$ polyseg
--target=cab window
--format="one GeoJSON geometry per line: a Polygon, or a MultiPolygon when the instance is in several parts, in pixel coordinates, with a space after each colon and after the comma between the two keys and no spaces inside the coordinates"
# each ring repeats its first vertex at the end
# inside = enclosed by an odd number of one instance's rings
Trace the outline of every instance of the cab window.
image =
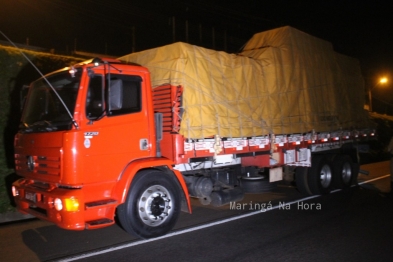
{"type": "Polygon", "coordinates": [[[86,112],[87,118],[91,119],[95,119],[98,118],[104,114],[104,95],[103,80],[103,76],[101,75],[95,75],[90,78],[86,103],[86,112]]]}
{"type": "Polygon", "coordinates": [[[107,84],[108,88],[108,116],[115,116],[132,113],[139,112],[141,111],[141,84],[142,80],[140,76],[118,75],[111,74],[110,79],[107,84]]]}

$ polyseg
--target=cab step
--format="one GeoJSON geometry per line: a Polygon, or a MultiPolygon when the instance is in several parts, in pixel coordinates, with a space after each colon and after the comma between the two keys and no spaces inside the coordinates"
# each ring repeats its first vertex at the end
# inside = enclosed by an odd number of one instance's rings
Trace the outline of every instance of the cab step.
{"type": "Polygon", "coordinates": [[[89,221],[86,222],[86,229],[90,229],[97,228],[114,224],[114,220],[112,220],[107,218],[103,218],[101,219],[100,219],[89,221]]]}
{"type": "Polygon", "coordinates": [[[103,199],[105,200],[100,200],[92,202],[86,203],[85,205],[86,209],[92,208],[105,206],[108,205],[113,205],[117,204],[117,200],[111,199],[103,199]]]}

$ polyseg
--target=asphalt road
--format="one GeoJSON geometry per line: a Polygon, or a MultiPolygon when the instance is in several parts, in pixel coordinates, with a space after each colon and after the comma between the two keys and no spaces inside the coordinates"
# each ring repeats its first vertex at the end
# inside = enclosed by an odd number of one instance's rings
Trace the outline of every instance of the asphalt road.
{"type": "Polygon", "coordinates": [[[130,236],[117,225],[98,230],[88,231],[66,231],[44,221],[32,220],[0,225],[0,261],[178,261],[334,261],[393,261],[392,241],[393,233],[393,198],[387,194],[390,190],[388,162],[381,162],[361,167],[371,173],[367,176],[362,175],[358,178],[361,185],[346,191],[337,191],[325,196],[318,196],[305,199],[290,185],[282,184],[274,192],[267,194],[248,194],[241,205],[217,208],[202,206],[195,202],[192,215],[182,214],[175,229],[168,235],[158,239],[148,240],[140,240],[130,236]],[[364,180],[372,180],[371,182],[362,184],[364,180]],[[265,208],[255,204],[265,204],[265,208]]]}

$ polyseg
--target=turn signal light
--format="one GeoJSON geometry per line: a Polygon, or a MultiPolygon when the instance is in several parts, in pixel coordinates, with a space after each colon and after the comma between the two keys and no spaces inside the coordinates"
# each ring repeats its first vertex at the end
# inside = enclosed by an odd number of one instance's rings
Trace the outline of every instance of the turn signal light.
{"type": "Polygon", "coordinates": [[[75,198],[67,198],[62,201],[60,198],[56,198],[53,203],[56,210],[59,211],[63,210],[63,207],[65,211],[69,211],[71,212],[80,210],[79,209],[79,200],[75,198]]]}
{"type": "Polygon", "coordinates": [[[79,203],[78,199],[74,198],[68,198],[64,200],[65,206],[65,210],[68,211],[78,211],[79,209],[79,203]]]}

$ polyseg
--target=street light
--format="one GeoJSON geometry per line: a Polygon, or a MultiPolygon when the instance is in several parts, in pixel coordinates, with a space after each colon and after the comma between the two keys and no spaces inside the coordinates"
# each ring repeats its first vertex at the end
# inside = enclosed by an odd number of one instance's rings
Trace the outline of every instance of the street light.
{"type": "Polygon", "coordinates": [[[369,88],[368,92],[369,102],[369,111],[372,112],[372,90],[380,84],[386,84],[388,81],[389,80],[385,77],[382,78],[378,81],[374,87],[370,88],[369,88]]]}

